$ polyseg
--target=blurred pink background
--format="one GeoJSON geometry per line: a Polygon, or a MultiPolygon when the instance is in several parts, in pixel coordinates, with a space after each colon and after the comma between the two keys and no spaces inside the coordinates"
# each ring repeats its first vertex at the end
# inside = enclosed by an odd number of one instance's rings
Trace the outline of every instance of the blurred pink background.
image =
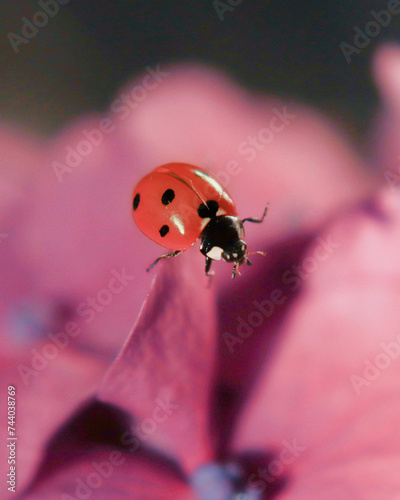
{"type": "MultiPolygon", "coordinates": [[[[380,105],[364,134],[350,135],[339,120],[294,98],[255,93],[236,83],[228,73],[200,63],[149,64],[116,91],[104,112],[83,113],[46,139],[37,127],[15,125],[5,116],[1,122],[0,235],[0,365],[3,397],[16,387],[17,491],[23,499],[50,498],[135,498],[262,499],[396,499],[399,491],[398,386],[400,343],[398,300],[399,284],[399,194],[400,48],[394,44],[377,44],[371,63],[371,77],[380,95],[380,105]],[[270,213],[262,225],[245,229],[249,250],[266,250],[267,256],[253,258],[253,266],[232,282],[228,263],[215,263],[212,286],[206,286],[203,258],[197,246],[146,274],[146,267],[164,250],[136,229],[130,212],[133,186],[154,167],[169,161],[189,162],[210,172],[231,193],[241,218],[260,215],[267,201],[270,213]]],[[[5,475],[10,469],[10,449],[3,445],[0,455],[5,475]]],[[[2,411],[2,436],[12,442],[6,411],[2,411]]],[[[1,498],[13,498],[7,484],[1,498]]]]}

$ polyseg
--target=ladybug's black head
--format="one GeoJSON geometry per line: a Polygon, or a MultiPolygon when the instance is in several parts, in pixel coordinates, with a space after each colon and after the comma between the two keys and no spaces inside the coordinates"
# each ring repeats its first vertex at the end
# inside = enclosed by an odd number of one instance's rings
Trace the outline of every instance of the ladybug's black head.
{"type": "Polygon", "coordinates": [[[200,237],[201,241],[200,251],[208,258],[214,260],[219,260],[223,259],[229,262],[239,265],[243,264],[246,260],[246,256],[247,244],[240,238],[244,233],[242,223],[239,218],[232,216],[218,216],[211,219],[203,231],[200,237]]]}
{"type": "MultiPolygon", "coordinates": [[[[206,274],[209,274],[211,264],[213,260],[219,260],[223,259],[228,262],[233,263],[232,278],[239,274],[239,266],[245,263],[248,265],[252,264],[248,257],[247,246],[241,237],[244,236],[243,222],[249,221],[259,223],[263,221],[266,213],[266,208],[261,219],[248,219],[240,220],[238,217],[225,215],[212,217],[200,235],[201,241],[200,250],[206,258],[206,274]]],[[[259,254],[266,255],[263,251],[249,252],[252,254],[259,254]]]]}
{"type": "Polygon", "coordinates": [[[238,239],[237,243],[223,250],[222,254],[222,258],[226,261],[232,263],[237,263],[241,265],[246,261],[247,245],[242,239],[238,239]]]}

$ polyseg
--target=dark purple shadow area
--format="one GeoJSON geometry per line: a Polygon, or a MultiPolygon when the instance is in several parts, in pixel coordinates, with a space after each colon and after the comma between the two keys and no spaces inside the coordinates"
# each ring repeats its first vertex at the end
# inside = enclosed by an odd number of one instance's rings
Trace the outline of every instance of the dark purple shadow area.
{"type": "Polygon", "coordinates": [[[391,218],[385,209],[380,205],[380,199],[375,196],[365,200],[360,204],[359,211],[363,212],[373,218],[382,223],[389,223],[391,218]]]}
{"type": "Polygon", "coordinates": [[[292,266],[300,264],[306,250],[315,237],[315,234],[308,234],[282,242],[270,248],[263,248],[267,253],[267,257],[255,259],[251,274],[244,269],[242,275],[232,281],[231,285],[219,299],[217,309],[219,313],[218,364],[216,376],[218,382],[212,403],[211,428],[218,442],[217,451],[219,457],[225,460],[232,432],[241,407],[248,397],[259,373],[261,366],[268,363],[280,338],[283,323],[290,313],[292,303],[302,288],[300,281],[284,282],[294,277],[292,266]],[[229,348],[225,335],[230,334],[238,336],[238,326],[246,336],[241,343],[236,343],[229,348]],[[264,305],[264,315],[253,302],[264,305]],[[271,297],[279,298],[275,304],[271,297]],[[259,311],[257,315],[251,315],[255,311],[259,311]],[[274,290],[280,290],[273,295],[274,290]]]}
{"type": "MultiPolygon", "coordinates": [[[[75,460],[82,457],[86,454],[101,447],[119,450],[128,453],[130,445],[126,446],[122,444],[121,436],[135,423],[128,414],[112,405],[105,404],[94,398],[84,404],[59,430],[49,441],[43,458],[37,469],[36,473],[27,487],[19,496],[19,498],[30,492],[39,484],[46,481],[49,477],[61,471],[66,466],[75,460]]],[[[156,452],[146,448],[143,443],[134,453],[151,463],[163,467],[172,475],[184,481],[184,477],[180,469],[175,462],[156,452]]]]}

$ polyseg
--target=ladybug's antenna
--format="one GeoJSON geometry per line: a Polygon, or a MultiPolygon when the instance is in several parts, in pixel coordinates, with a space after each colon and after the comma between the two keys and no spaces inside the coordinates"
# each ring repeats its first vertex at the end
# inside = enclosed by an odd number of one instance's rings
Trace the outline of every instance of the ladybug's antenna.
{"type": "Polygon", "coordinates": [[[205,205],[207,206],[207,203],[201,195],[196,189],[193,184],[193,182],[190,178],[189,181],[191,184],[191,186],[193,190],[200,199],[204,204],[205,205]]]}

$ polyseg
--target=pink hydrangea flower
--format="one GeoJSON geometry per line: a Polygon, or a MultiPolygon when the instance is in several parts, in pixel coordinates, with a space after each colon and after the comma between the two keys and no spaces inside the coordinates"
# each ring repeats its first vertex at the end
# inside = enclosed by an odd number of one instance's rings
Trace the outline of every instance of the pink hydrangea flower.
{"type": "MultiPolygon", "coordinates": [[[[5,151],[1,225],[4,277],[1,286],[2,395],[10,384],[17,387],[17,489],[23,500],[100,498],[224,499],[359,499],[394,498],[398,493],[399,446],[396,429],[400,413],[397,385],[400,350],[398,296],[399,195],[385,184],[383,173],[371,174],[333,124],[313,111],[290,102],[251,96],[217,73],[196,67],[152,68],[116,96],[107,115],[81,119],[49,142],[42,143],[5,130],[0,135],[5,151]],[[162,250],[133,227],[130,208],[133,185],[151,168],[170,161],[188,162],[206,168],[230,191],[241,217],[258,216],[268,200],[271,209],[263,225],[247,229],[248,247],[268,252],[232,282],[228,264],[215,264],[216,275],[211,287],[204,275],[204,259],[195,248],[174,259],[159,264],[152,276],[144,269],[162,250]]],[[[387,48],[376,55],[375,73],[388,103],[393,98],[398,49],[387,48]]],[[[7,487],[1,497],[13,498],[7,487]]]]}

